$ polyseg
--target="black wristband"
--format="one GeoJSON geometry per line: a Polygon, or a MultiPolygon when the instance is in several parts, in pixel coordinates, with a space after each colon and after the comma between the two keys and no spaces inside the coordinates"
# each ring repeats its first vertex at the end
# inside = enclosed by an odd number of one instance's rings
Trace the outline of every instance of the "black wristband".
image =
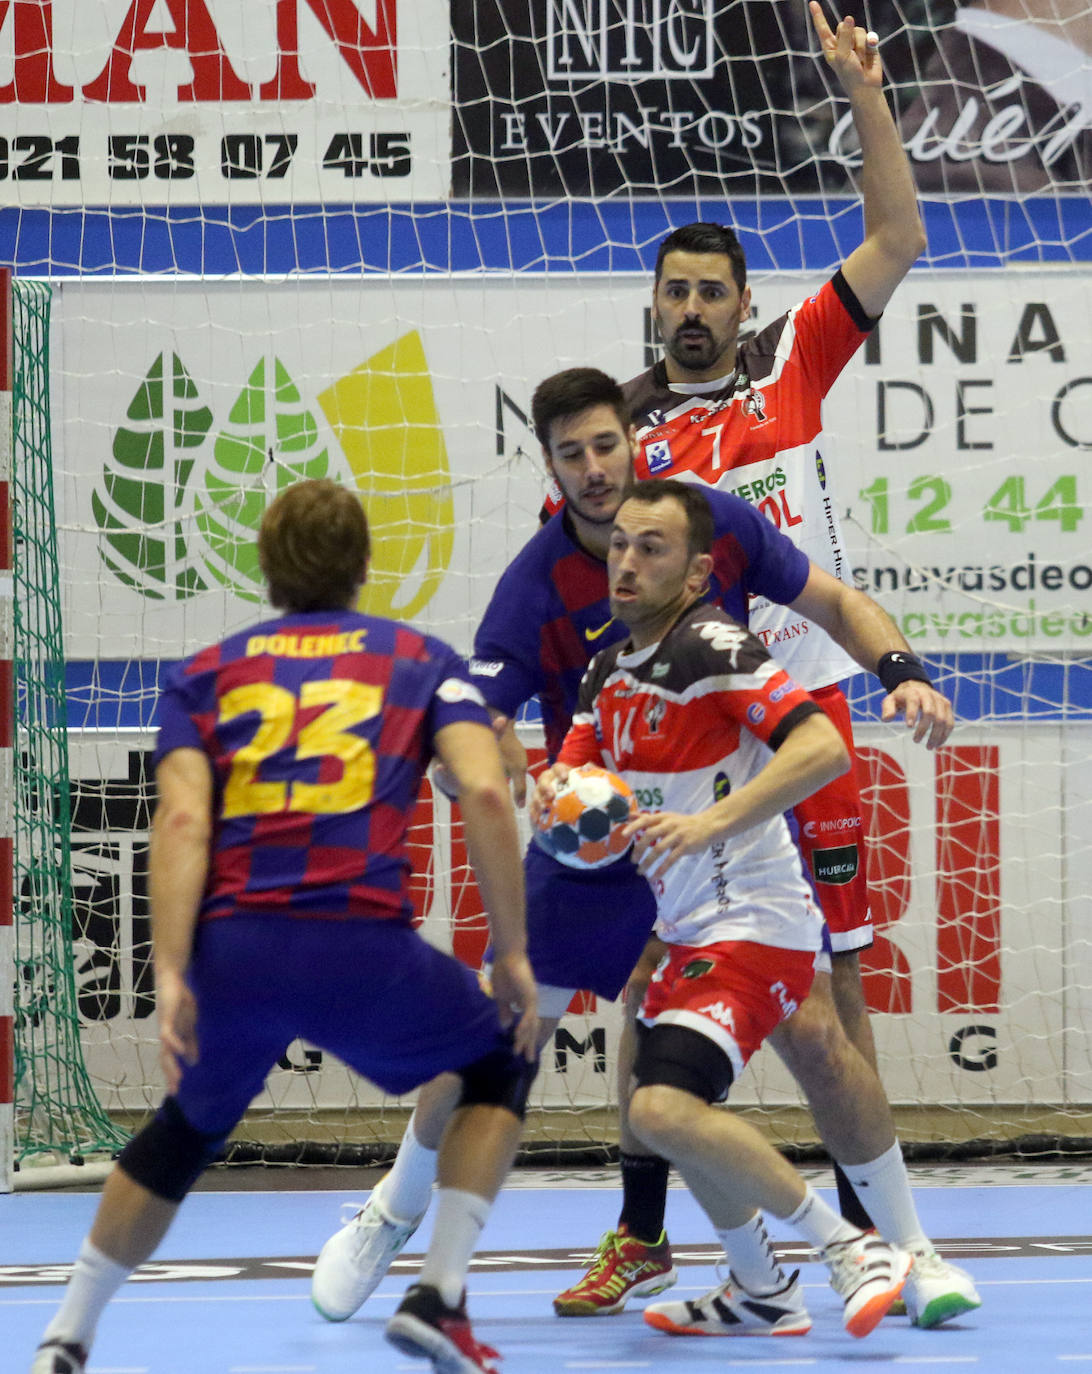
{"type": "Polygon", "coordinates": [[[875,672],[886,692],[893,692],[897,686],[906,681],[918,681],[933,685],[929,674],[920,660],[909,652],[896,651],[886,653],[880,658],[875,672]]]}

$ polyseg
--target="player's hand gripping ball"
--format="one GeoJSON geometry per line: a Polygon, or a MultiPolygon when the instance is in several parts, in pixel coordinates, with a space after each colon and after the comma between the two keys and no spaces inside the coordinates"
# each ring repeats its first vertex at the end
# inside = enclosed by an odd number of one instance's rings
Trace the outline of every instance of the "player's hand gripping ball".
{"type": "Polygon", "coordinates": [[[622,827],[639,813],[637,800],[627,783],[621,777],[589,762],[572,770],[567,779],[559,784],[553,801],[538,818],[534,839],[541,848],[566,865],[580,869],[596,869],[617,861],[628,851],[633,841],[622,834],[622,827]]]}

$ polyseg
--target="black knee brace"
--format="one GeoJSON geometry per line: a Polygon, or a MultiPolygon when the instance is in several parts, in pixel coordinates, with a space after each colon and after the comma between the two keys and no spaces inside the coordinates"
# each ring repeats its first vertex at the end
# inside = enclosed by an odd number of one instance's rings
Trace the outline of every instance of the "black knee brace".
{"type": "Polygon", "coordinates": [[[676,1024],[641,1029],[635,1069],[638,1087],[669,1086],[689,1093],[711,1104],[724,1100],[735,1076],[730,1059],[715,1043],[697,1031],[676,1024]]]}
{"type": "Polygon", "coordinates": [[[463,1090],[459,1106],[492,1105],[506,1108],[522,1121],[525,1115],[527,1099],[539,1067],[538,1060],[529,1062],[511,1050],[500,1050],[491,1052],[459,1071],[463,1081],[463,1090]]]}
{"type": "Polygon", "coordinates": [[[185,1118],[173,1097],[166,1097],[151,1122],[129,1141],[120,1154],[118,1162],[131,1179],[166,1201],[180,1203],[203,1171],[216,1156],[222,1143],[222,1137],[209,1137],[195,1130],[185,1118]]]}

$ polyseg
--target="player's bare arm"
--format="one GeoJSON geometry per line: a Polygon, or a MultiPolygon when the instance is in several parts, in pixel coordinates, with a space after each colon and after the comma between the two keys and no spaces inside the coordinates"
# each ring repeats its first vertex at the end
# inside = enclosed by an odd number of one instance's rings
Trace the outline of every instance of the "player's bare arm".
{"type": "Polygon", "coordinates": [[[158,801],[151,828],[149,863],[149,885],[161,1064],[169,1093],[177,1091],[182,1062],[196,1063],[199,1054],[195,1030],[196,1004],[184,977],[190,961],[197,915],[207,878],[212,827],[212,774],[207,756],[197,749],[175,749],[163,758],[156,771],[158,801]]]}
{"type": "Polygon", "coordinates": [[[529,1060],[536,1058],[537,1020],[537,988],[526,953],[525,902],[521,844],[515,812],[496,741],[490,728],[466,720],[445,726],[436,734],[435,745],[439,759],[456,784],[470,858],[488,917],[494,954],[491,982],[503,1023],[509,1024],[516,1018],[515,1048],[529,1060]]]}
{"type": "Polygon", "coordinates": [[[634,838],[634,857],[641,872],[661,876],[680,859],[779,815],[848,770],[851,759],[836,729],[825,715],[816,713],[803,719],[788,733],[771,759],[753,779],[709,808],[691,815],[672,812],[644,813],[625,828],[634,838]]]}
{"type": "Polygon", "coordinates": [[[864,215],[864,240],[843,263],[843,275],[868,316],[880,316],[895,289],[927,246],[910,165],[883,88],[883,68],[878,45],[869,41],[870,35],[848,15],[832,30],[819,0],[811,0],[809,10],[822,53],[847,95],[861,150],[861,179],[864,215]]]}
{"type": "Polygon", "coordinates": [[[491,711],[491,722],[497,741],[506,774],[511,784],[513,798],[517,806],[525,805],[527,798],[527,776],[529,760],[527,750],[516,734],[514,723],[511,718],[491,711]]]}
{"type": "MultiPolygon", "coordinates": [[[[512,793],[515,804],[521,807],[526,803],[527,795],[526,779],[529,761],[526,749],[516,734],[512,718],[490,710],[492,728],[497,741],[503,765],[512,787],[512,793]]],[[[454,777],[439,762],[433,766],[433,781],[452,801],[458,798],[458,787],[454,777]]]]}
{"type": "MultiPolygon", "coordinates": [[[[819,625],[867,672],[875,673],[883,660],[891,654],[913,656],[910,647],[889,615],[871,598],[857,589],[847,586],[813,564],[804,588],[791,607],[819,625]]],[[[903,718],[915,741],[933,750],[945,743],[954,727],[954,715],[950,701],[927,682],[909,680],[898,683],[885,697],[881,707],[881,717],[886,723],[903,718]]]]}

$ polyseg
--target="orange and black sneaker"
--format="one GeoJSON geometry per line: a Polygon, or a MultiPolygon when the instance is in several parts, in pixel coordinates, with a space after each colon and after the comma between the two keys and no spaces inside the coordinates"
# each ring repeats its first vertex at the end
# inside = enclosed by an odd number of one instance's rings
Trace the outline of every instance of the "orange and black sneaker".
{"type": "Polygon", "coordinates": [[[669,1242],[663,1230],[655,1244],[650,1245],[630,1235],[622,1222],[616,1231],[608,1231],[601,1239],[587,1272],[579,1282],[554,1299],[553,1306],[558,1316],[582,1316],[611,1315],[622,1311],[630,1297],[650,1297],[670,1287],[677,1281],[677,1272],[673,1264],[669,1242]]]}

